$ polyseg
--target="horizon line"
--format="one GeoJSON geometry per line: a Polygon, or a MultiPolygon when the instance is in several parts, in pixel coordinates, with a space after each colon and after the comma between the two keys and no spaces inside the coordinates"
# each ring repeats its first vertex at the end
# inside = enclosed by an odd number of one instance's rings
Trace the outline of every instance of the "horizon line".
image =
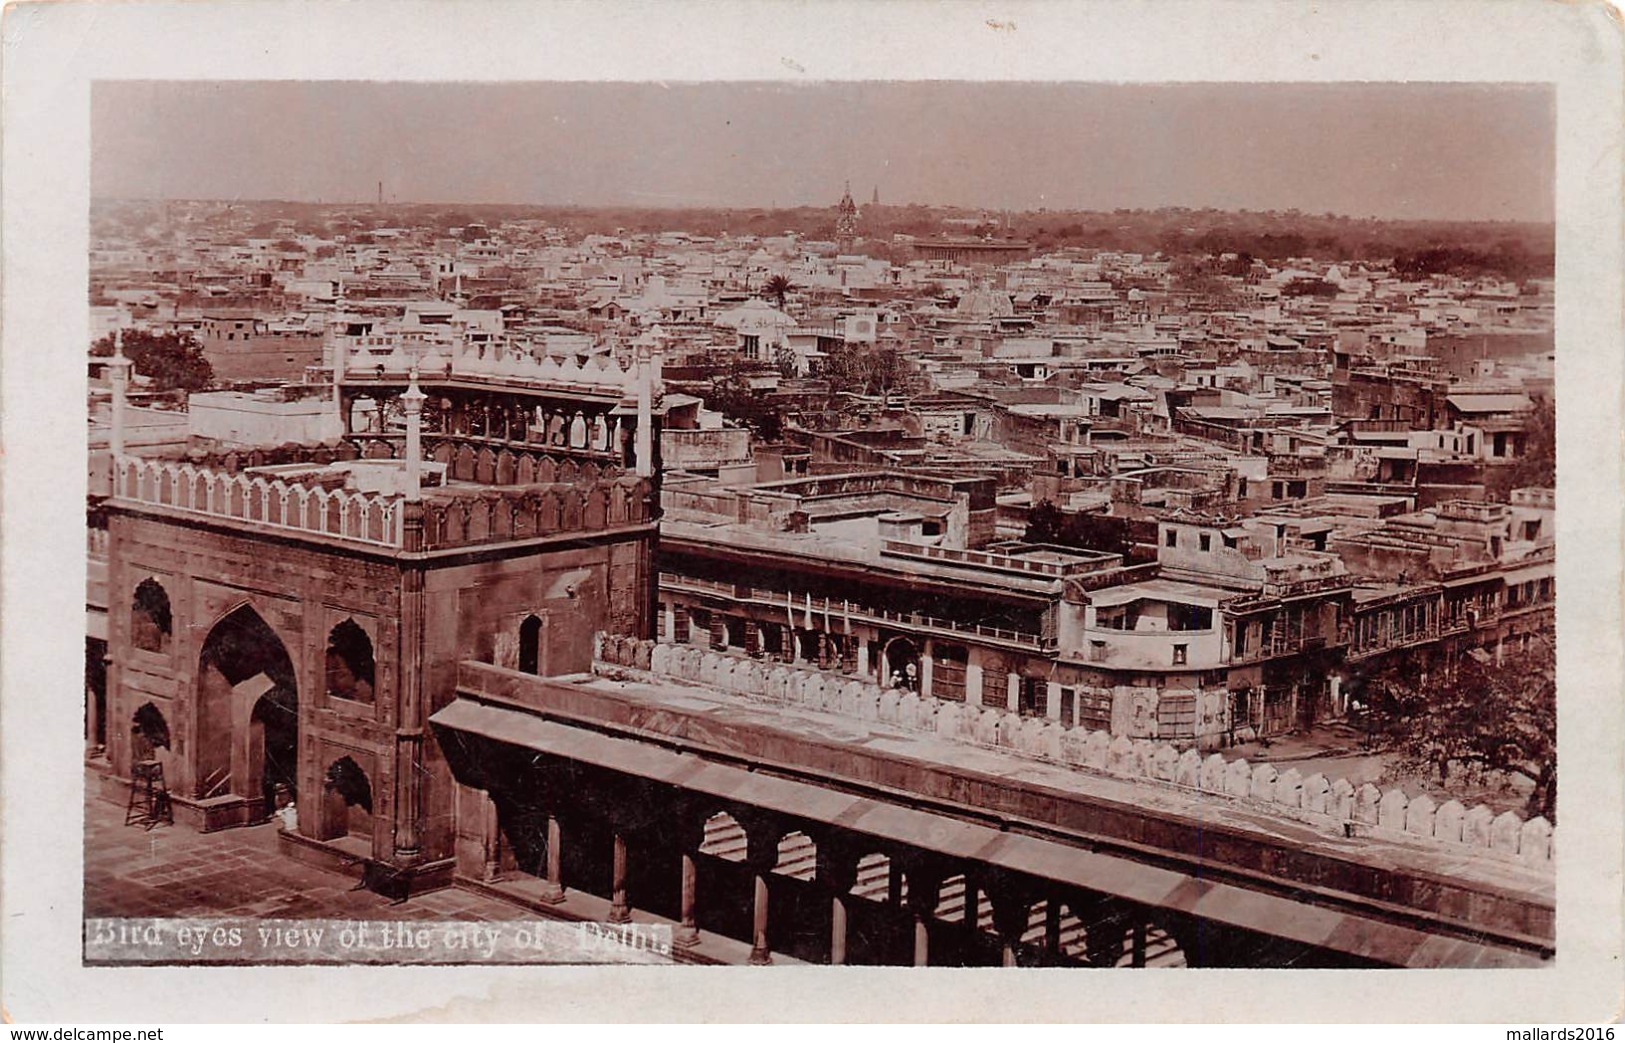
{"type": "MultiPolygon", "coordinates": [[[[380,204],[376,199],[326,200],[283,198],[236,198],[125,196],[91,196],[90,203],[205,203],[231,205],[284,204],[333,207],[380,208],[393,206],[480,207],[506,207],[569,210],[621,209],[639,212],[728,211],[752,211],[835,210],[836,204],[801,203],[781,205],[702,203],[681,203],[663,204],[600,202],[540,202],[485,200],[388,200],[380,204]]],[[[1532,225],[1556,226],[1556,218],[1455,217],[1443,216],[1411,217],[1350,214],[1294,208],[1266,210],[1167,203],[1152,207],[1095,207],[1085,206],[1022,208],[911,201],[903,203],[860,203],[859,210],[876,206],[897,208],[920,207],[928,209],[978,210],[993,214],[1085,213],[1098,214],[1137,214],[1179,211],[1233,215],[1275,215],[1391,224],[1422,223],[1532,225]]]]}

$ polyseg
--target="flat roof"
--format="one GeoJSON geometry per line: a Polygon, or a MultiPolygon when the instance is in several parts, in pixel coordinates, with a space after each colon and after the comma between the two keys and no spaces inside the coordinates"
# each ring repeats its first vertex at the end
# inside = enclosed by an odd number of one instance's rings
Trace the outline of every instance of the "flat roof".
{"type": "Polygon", "coordinates": [[[1154,579],[1090,591],[1089,602],[1097,607],[1109,607],[1126,604],[1139,600],[1167,600],[1181,602],[1211,602],[1214,606],[1221,600],[1234,594],[1234,591],[1165,579],[1154,579]]]}

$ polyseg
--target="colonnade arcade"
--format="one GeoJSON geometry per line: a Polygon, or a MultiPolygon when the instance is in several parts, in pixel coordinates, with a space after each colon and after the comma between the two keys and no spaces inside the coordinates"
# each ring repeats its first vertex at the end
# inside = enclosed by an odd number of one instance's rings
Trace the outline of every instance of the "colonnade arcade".
{"type": "MultiPolygon", "coordinates": [[[[505,446],[516,451],[539,450],[553,456],[565,456],[628,467],[635,463],[637,418],[634,410],[624,408],[619,397],[539,394],[435,386],[425,381],[426,398],[422,410],[423,436],[426,449],[442,442],[505,446]]],[[[356,443],[367,458],[399,455],[403,416],[399,400],[405,386],[344,386],[343,414],[346,439],[356,443]]]]}
{"type": "Polygon", "coordinates": [[[458,874],[493,882],[518,876],[540,882],[543,903],[561,903],[574,891],[607,899],[610,921],[670,921],[677,947],[696,945],[702,931],[748,944],[751,964],[783,960],[843,964],[978,966],[1338,965],[1335,954],[981,862],[737,799],[702,793],[470,733],[442,731],[442,744],[465,791],[489,809],[483,866],[459,859],[458,874]]]}
{"type": "Polygon", "coordinates": [[[1024,715],[1064,717],[1070,722],[1078,719],[1072,694],[1063,694],[1063,685],[1047,680],[1049,660],[1014,649],[973,644],[969,635],[963,640],[924,635],[901,624],[880,625],[825,618],[815,613],[789,612],[790,623],[777,620],[762,621],[735,610],[672,601],[661,602],[660,639],[669,644],[688,645],[790,665],[812,667],[942,699],[1007,709],[1024,715]]]}

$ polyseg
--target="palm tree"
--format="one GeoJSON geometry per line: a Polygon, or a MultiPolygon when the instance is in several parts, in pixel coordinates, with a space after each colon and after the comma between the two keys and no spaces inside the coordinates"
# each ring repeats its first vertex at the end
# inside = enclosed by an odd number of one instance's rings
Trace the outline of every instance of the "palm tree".
{"type": "Polygon", "coordinates": [[[762,290],[763,296],[775,299],[780,310],[784,308],[787,294],[795,287],[789,278],[782,274],[774,274],[763,283],[762,290]]]}

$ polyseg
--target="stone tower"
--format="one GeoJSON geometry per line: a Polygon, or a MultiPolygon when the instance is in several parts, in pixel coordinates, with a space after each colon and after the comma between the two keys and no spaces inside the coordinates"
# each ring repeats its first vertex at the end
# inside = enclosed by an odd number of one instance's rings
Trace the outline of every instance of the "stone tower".
{"type": "Polygon", "coordinates": [[[836,229],[837,243],[841,250],[846,251],[855,243],[857,236],[858,209],[851,195],[849,181],[837,208],[836,229]]]}

